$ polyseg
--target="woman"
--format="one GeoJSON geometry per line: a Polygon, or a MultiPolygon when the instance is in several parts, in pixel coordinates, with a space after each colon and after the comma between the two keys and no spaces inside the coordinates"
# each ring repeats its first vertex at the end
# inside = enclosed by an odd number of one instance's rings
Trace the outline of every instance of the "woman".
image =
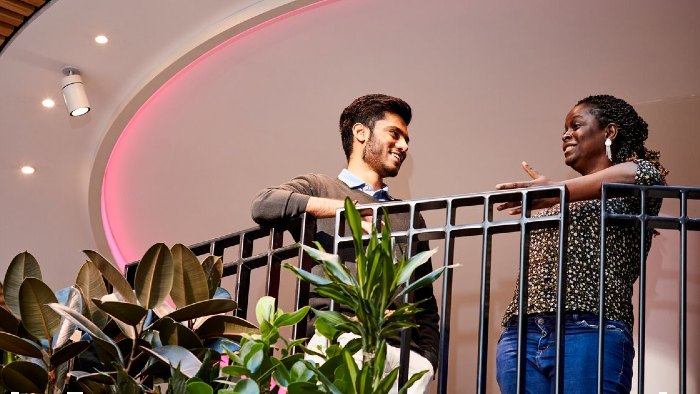
{"type": "MultiPolygon", "coordinates": [[[[562,145],[565,164],[580,173],[580,177],[560,182],[553,181],[542,175],[523,162],[523,168],[533,180],[496,185],[498,189],[505,189],[564,184],[569,191],[569,221],[566,260],[567,265],[564,338],[564,393],[592,393],[597,388],[597,363],[600,244],[600,194],[602,182],[611,182],[645,185],[663,185],[667,171],[660,165],[658,152],[648,150],[643,144],[648,135],[647,124],[627,102],[609,95],[589,96],[578,102],[566,116],[562,145]]],[[[605,393],[630,393],[634,352],[631,332],[634,320],[632,303],[633,285],[639,275],[639,227],[629,226],[613,226],[607,230],[606,251],[604,389],[605,393]]],[[[526,388],[526,393],[547,393],[553,391],[555,378],[555,341],[558,249],[558,229],[539,229],[531,232],[528,280],[526,388]]],[[[504,328],[497,349],[497,379],[502,393],[514,393],[516,388],[518,287],[502,321],[504,328]]],[[[640,209],[639,197],[609,199],[606,209],[616,213],[638,213],[640,209]]],[[[559,213],[559,204],[547,199],[536,201],[535,208],[548,208],[535,214],[542,217],[559,213]]],[[[499,210],[509,209],[511,214],[521,214],[520,202],[499,205],[499,210]]],[[[657,215],[662,201],[657,199],[650,199],[647,214],[657,215]]],[[[645,254],[650,246],[647,242],[645,254]]]]}

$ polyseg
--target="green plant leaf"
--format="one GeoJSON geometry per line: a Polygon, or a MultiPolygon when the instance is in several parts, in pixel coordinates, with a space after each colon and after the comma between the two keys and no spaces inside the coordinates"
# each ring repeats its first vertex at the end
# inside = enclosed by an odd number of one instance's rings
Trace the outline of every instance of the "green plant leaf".
{"type": "Polygon", "coordinates": [[[103,277],[100,271],[94,263],[90,261],[86,261],[81,267],[76,279],[75,286],[80,289],[90,314],[91,319],[98,327],[102,328],[107,324],[108,320],[107,314],[97,308],[91,300],[95,297],[99,299],[108,294],[103,277]]]}
{"type": "Polygon", "coordinates": [[[43,355],[41,347],[33,342],[10,333],[0,332],[0,349],[19,355],[42,359],[43,355]]]}
{"type": "Polygon", "coordinates": [[[229,375],[233,377],[249,376],[252,372],[243,366],[239,365],[229,365],[231,366],[226,366],[221,369],[222,373],[229,375]]]}
{"type": "Polygon", "coordinates": [[[295,382],[306,381],[311,380],[314,375],[313,371],[309,369],[303,361],[298,361],[293,364],[290,373],[291,381],[295,382]]]}
{"type": "Polygon", "coordinates": [[[264,352],[264,343],[254,343],[250,348],[249,352],[243,356],[244,366],[253,373],[255,374],[258,370],[262,364],[265,355],[264,352]]]}
{"type": "Polygon", "coordinates": [[[399,368],[395,368],[381,379],[377,387],[376,393],[389,393],[398,375],[399,368]]]}
{"type": "Polygon", "coordinates": [[[267,296],[262,296],[258,301],[255,308],[257,321],[261,326],[265,322],[271,322],[274,320],[276,308],[276,301],[273,297],[267,296]]]}
{"type": "Polygon", "coordinates": [[[287,394],[321,394],[325,391],[320,391],[315,383],[312,383],[303,381],[301,382],[294,382],[290,384],[286,387],[287,394]]]}
{"type": "Polygon", "coordinates": [[[20,297],[19,295],[20,287],[25,278],[30,277],[36,278],[40,280],[42,279],[41,271],[38,263],[34,256],[26,251],[15,256],[12,260],[6,271],[3,286],[5,301],[10,311],[16,316],[20,317],[20,297]]]}
{"type": "Polygon", "coordinates": [[[250,379],[245,379],[240,381],[231,389],[231,393],[240,394],[259,394],[260,390],[258,384],[254,380],[250,379]]]}
{"type": "Polygon", "coordinates": [[[288,263],[284,263],[284,267],[293,271],[295,275],[299,277],[303,280],[311,283],[316,286],[322,286],[327,285],[333,283],[330,279],[316,275],[298,268],[288,263]]]}
{"type": "Polygon", "coordinates": [[[47,305],[65,318],[71,320],[71,321],[90,335],[95,339],[107,344],[114,348],[119,359],[118,361],[124,360],[123,359],[122,355],[116,343],[92,322],[86,318],[86,317],[72,309],[57,303],[54,303],[47,305]]]}
{"type": "Polygon", "coordinates": [[[211,386],[204,382],[198,381],[194,381],[196,382],[191,382],[187,384],[187,394],[213,394],[214,390],[211,386]]]}
{"type": "MultiPolygon", "coordinates": [[[[342,394],[349,393],[349,390],[342,391],[328,379],[326,374],[321,372],[312,362],[304,360],[308,368],[314,371],[316,376],[330,394],[342,394]]],[[[334,366],[337,360],[328,360],[324,366],[330,362],[334,366]]],[[[342,355],[337,358],[342,360],[342,355]]]]}
{"type": "Polygon", "coordinates": [[[323,336],[331,341],[336,339],[340,332],[338,330],[335,325],[331,324],[326,320],[322,319],[316,319],[314,322],[315,329],[323,336]]]}
{"type": "Polygon", "coordinates": [[[58,302],[52,290],[39,279],[28,277],[24,281],[20,287],[19,295],[20,297],[20,314],[22,318],[22,323],[29,333],[39,339],[50,339],[60,330],[61,319],[59,315],[45,304],[58,302]]]}
{"type": "Polygon", "coordinates": [[[138,302],[133,290],[128,282],[121,272],[110,262],[97,252],[90,250],[83,250],[83,252],[88,258],[98,269],[104,278],[112,285],[114,292],[118,294],[124,301],[135,304],[138,302]]]}
{"type": "Polygon", "coordinates": [[[356,257],[358,265],[358,281],[360,284],[364,283],[363,273],[360,273],[360,268],[366,261],[365,253],[363,253],[363,245],[362,240],[363,230],[361,224],[362,219],[359,212],[350,198],[347,196],[344,202],[345,208],[345,214],[353,236],[356,257]]]}
{"type": "Polygon", "coordinates": [[[173,282],[170,294],[176,306],[181,307],[197,302],[209,299],[209,291],[207,279],[205,272],[196,255],[188,248],[181,244],[176,244],[170,249],[173,263],[173,282]]]}
{"type": "Polygon", "coordinates": [[[129,394],[139,394],[145,392],[145,388],[140,384],[132,377],[128,373],[122,365],[116,365],[117,376],[116,381],[116,392],[120,393],[129,394]]]}
{"type": "Polygon", "coordinates": [[[209,297],[213,298],[216,290],[220,285],[223,274],[223,261],[221,257],[213,256],[209,256],[203,261],[202,265],[207,281],[209,293],[209,297]]]}
{"type": "Polygon", "coordinates": [[[14,334],[18,332],[19,323],[20,323],[18,319],[8,310],[0,306],[0,330],[6,332],[14,334]]]}
{"type": "Polygon", "coordinates": [[[307,314],[310,308],[309,306],[306,306],[294,312],[288,313],[283,313],[278,316],[275,320],[273,324],[277,327],[291,326],[296,324],[302,320],[307,314]]]}
{"type": "Polygon", "coordinates": [[[183,375],[191,378],[197,374],[201,366],[201,361],[193,354],[188,350],[179,346],[168,345],[150,349],[142,348],[144,351],[149,353],[159,360],[169,365],[173,368],[179,368],[183,375]]]}
{"type": "Polygon", "coordinates": [[[167,394],[189,394],[187,386],[187,377],[182,374],[179,369],[175,369],[171,368],[171,374],[170,378],[168,382],[168,387],[167,394]]]}
{"type": "Polygon", "coordinates": [[[346,316],[336,311],[325,311],[321,310],[313,309],[313,311],[317,317],[326,320],[329,324],[337,326],[352,323],[353,321],[346,316]]]}
{"type": "Polygon", "coordinates": [[[50,358],[50,363],[53,367],[57,367],[63,363],[76,357],[90,346],[90,341],[79,341],[77,342],[70,343],[56,350],[50,358]]]}
{"type": "Polygon", "coordinates": [[[363,365],[363,367],[360,371],[359,380],[357,384],[358,391],[359,393],[376,392],[372,389],[373,385],[373,381],[372,377],[374,369],[373,366],[374,361],[363,365]]]}
{"type": "Polygon", "coordinates": [[[348,271],[346,267],[343,266],[338,255],[331,254],[305,245],[302,245],[303,250],[316,261],[322,263],[325,269],[334,277],[344,284],[351,286],[353,286],[357,284],[348,271]]]}
{"type": "Polygon", "coordinates": [[[415,290],[429,285],[439,278],[439,276],[443,273],[445,269],[452,268],[455,266],[444,266],[436,269],[429,274],[417,280],[409,285],[399,292],[395,299],[397,299],[408,293],[415,291],[415,290]]]}
{"type": "Polygon", "coordinates": [[[273,378],[277,384],[282,385],[280,386],[286,387],[290,384],[291,380],[291,376],[289,371],[281,361],[271,356],[270,361],[273,365],[275,369],[273,373],[273,378]]]}
{"type": "Polygon", "coordinates": [[[397,279],[394,285],[401,285],[407,283],[416,268],[428,261],[437,251],[437,249],[433,249],[433,250],[421,252],[410,258],[406,264],[402,266],[401,270],[398,274],[397,279]]]}
{"type": "Polygon", "coordinates": [[[5,366],[0,375],[4,386],[11,391],[15,391],[29,393],[42,392],[46,389],[48,382],[48,371],[40,366],[34,363],[26,361],[15,361],[5,366]]]}
{"type": "Polygon", "coordinates": [[[244,334],[258,334],[258,329],[253,324],[239,317],[227,315],[217,315],[209,318],[196,329],[195,331],[201,339],[206,339],[218,337],[233,338],[239,338],[244,334]]]}
{"type": "Polygon", "coordinates": [[[102,301],[99,299],[95,298],[91,300],[96,306],[98,308],[118,320],[131,326],[135,326],[139,324],[149,311],[140,305],[125,302],[113,301],[102,301]]]}
{"type": "Polygon", "coordinates": [[[346,371],[348,375],[348,379],[352,386],[353,392],[357,393],[361,393],[364,391],[359,391],[358,382],[358,376],[360,372],[355,361],[352,356],[348,351],[343,351],[342,355],[344,362],[343,366],[346,371]]]}
{"type": "Polygon", "coordinates": [[[424,370],[416,373],[411,376],[403,387],[399,390],[399,394],[403,394],[407,393],[409,388],[424,375],[428,372],[430,372],[428,370],[424,370]]]}
{"type": "Polygon", "coordinates": [[[237,308],[237,304],[235,301],[227,299],[213,299],[199,302],[183,307],[163,317],[169,317],[176,321],[192,320],[200,317],[220,314],[230,312],[237,308]]]}
{"type": "Polygon", "coordinates": [[[173,285],[174,274],[173,261],[171,253],[167,246],[161,242],[150,247],[139,263],[136,270],[134,282],[134,287],[139,303],[147,309],[151,309],[155,308],[163,302],[169,294],[173,285]]]}

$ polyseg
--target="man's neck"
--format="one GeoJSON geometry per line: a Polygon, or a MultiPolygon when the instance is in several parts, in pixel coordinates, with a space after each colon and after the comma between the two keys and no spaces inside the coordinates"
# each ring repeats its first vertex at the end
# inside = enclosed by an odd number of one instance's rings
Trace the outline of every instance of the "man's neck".
{"type": "Polygon", "coordinates": [[[370,186],[375,190],[380,190],[383,186],[383,180],[377,172],[367,166],[364,162],[358,163],[353,163],[352,160],[348,164],[347,169],[353,174],[370,186]]]}

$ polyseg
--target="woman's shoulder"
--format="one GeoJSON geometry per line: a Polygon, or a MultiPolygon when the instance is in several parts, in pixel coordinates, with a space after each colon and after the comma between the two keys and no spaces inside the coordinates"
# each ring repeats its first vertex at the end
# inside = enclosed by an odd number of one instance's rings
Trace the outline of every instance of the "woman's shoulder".
{"type": "Polygon", "coordinates": [[[657,166],[653,163],[647,160],[643,159],[635,159],[634,162],[637,166],[637,169],[635,177],[635,184],[639,185],[650,186],[657,185],[661,185],[665,184],[662,173],[657,166]]]}

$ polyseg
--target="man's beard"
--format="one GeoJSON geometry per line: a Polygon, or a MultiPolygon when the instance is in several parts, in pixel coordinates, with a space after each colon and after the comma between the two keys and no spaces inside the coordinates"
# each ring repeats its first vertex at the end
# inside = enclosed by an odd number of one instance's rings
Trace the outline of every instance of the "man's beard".
{"type": "Polygon", "coordinates": [[[395,167],[386,165],[388,158],[388,152],[383,151],[381,144],[378,143],[371,133],[367,142],[363,149],[362,159],[366,163],[383,178],[394,177],[398,174],[401,163],[395,167]]]}

